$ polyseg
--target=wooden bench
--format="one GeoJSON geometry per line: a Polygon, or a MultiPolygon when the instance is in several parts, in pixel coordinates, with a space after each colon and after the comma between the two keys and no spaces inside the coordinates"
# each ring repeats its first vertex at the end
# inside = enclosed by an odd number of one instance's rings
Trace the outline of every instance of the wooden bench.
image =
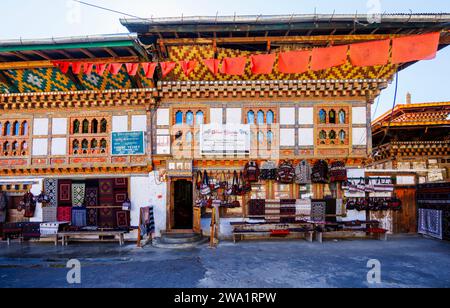
{"type": "Polygon", "coordinates": [[[121,231],[88,231],[84,232],[59,232],[56,237],[56,244],[59,240],[60,237],[62,241],[62,246],[67,246],[70,239],[72,237],[79,236],[77,237],[86,236],[98,236],[100,240],[101,237],[113,236],[118,238],[120,246],[124,246],[124,234],[127,232],[121,231]]]}

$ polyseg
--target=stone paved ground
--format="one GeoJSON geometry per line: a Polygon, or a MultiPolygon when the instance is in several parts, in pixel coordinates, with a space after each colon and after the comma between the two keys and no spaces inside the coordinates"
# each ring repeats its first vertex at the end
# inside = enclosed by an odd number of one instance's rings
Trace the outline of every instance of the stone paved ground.
{"type": "Polygon", "coordinates": [[[66,264],[69,259],[79,259],[82,265],[81,278],[83,283],[77,287],[166,287],[181,288],[192,287],[203,288],[207,287],[230,288],[240,287],[263,288],[308,287],[373,287],[366,282],[368,259],[378,259],[382,266],[382,284],[375,287],[450,287],[450,243],[427,239],[417,236],[402,236],[393,238],[389,242],[371,241],[350,241],[326,242],[322,244],[293,241],[273,242],[242,242],[236,245],[228,242],[222,242],[218,249],[212,250],[205,246],[199,248],[181,251],[163,250],[148,247],[140,250],[131,244],[123,247],[113,244],[74,244],[67,247],[55,247],[50,244],[24,244],[14,243],[10,246],[0,242],[0,287],[73,287],[66,282],[66,264]]]}

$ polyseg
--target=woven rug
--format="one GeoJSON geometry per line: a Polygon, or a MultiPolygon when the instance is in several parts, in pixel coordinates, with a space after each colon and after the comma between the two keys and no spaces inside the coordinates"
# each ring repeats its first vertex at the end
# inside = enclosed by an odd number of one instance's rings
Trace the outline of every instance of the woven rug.
{"type": "Polygon", "coordinates": [[[72,208],[72,216],[71,218],[72,226],[80,227],[84,227],[87,226],[87,210],[84,208],[72,208]]]}
{"type": "Polygon", "coordinates": [[[99,205],[102,206],[113,206],[114,204],[114,179],[101,179],[103,180],[99,180],[99,205]]]}
{"type": "Polygon", "coordinates": [[[125,201],[127,200],[128,196],[128,195],[127,191],[115,191],[114,194],[114,206],[122,206],[125,201]]]}
{"type": "Polygon", "coordinates": [[[85,205],[88,207],[98,206],[98,188],[96,187],[86,187],[85,198],[85,205]]]}
{"type": "Polygon", "coordinates": [[[264,216],[265,212],[265,200],[263,199],[254,199],[249,201],[249,215],[252,216],[260,216],[258,215],[264,216]]]}
{"type": "Polygon", "coordinates": [[[56,179],[44,179],[44,190],[45,194],[49,197],[50,203],[49,201],[49,206],[56,208],[58,204],[58,180],[56,179]]]}
{"type": "Polygon", "coordinates": [[[98,209],[94,208],[95,209],[90,208],[92,209],[87,209],[87,226],[92,227],[98,226],[98,209]]]}
{"type": "Polygon", "coordinates": [[[128,228],[130,225],[129,212],[125,211],[117,211],[116,214],[116,224],[118,228],[128,228]]]}
{"type": "Polygon", "coordinates": [[[70,180],[59,180],[58,183],[58,206],[72,206],[72,191],[71,193],[72,185],[72,181],[70,180]]]}
{"type": "Polygon", "coordinates": [[[72,201],[73,207],[80,207],[84,205],[85,198],[85,194],[86,188],[84,183],[76,183],[72,184],[72,201]]]}
{"type": "Polygon", "coordinates": [[[55,207],[43,207],[42,210],[42,218],[43,222],[56,222],[57,220],[57,208],[55,207]]]}
{"type": "Polygon", "coordinates": [[[115,214],[116,210],[108,208],[99,209],[98,225],[100,228],[104,228],[109,229],[115,228],[116,224],[116,218],[115,214]]]}
{"type": "Polygon", "coordinates": [[[281,200],[280,201],[280,215],[283,216],[290,215],[293,217],[281,217],[280,222],[283,223],[295,223],[296,206],[295,208],[296,201],[295,199],[289,200],[291,199],[283,199],[281,200]]]}
{"type": "Polygon", "coordinates": [[[312,200],[311,203],[311,221],[316,222],[325,222],[326,220],[326,202],[323,200],[312,200]]]}
{"type": "Polygon", "coordinates": [[[298,216],[296,217],[296,221],[309,221],[311,218],[311,200],[309,199],[299,199],[301,200],[296,200],[295,208],[296,210],[296,215],[301,215],[303,216],[298,216]]]}
{"type": "Polygon", "coordinates": [[[266,222],[273,223],[279,223],[280,221],[280,201],[278,200],[266,200],[265,209],[265,218],[266,222]]]}
{"type": "Polygon", "coordinates": [[[443,227],[442,225],[443,211],[439,210],[419,209],[419,229],[418,233],[437,238],[443,240],[443,227]]]}
{"type": "Polygon", "coordinates": [[[72,207],[58,207],[57,212],[57,221],[60,222],[71,222],[71,215],[72,207]]]}
{"type": "Polygon", "coordinates": [[[127,190],[128,188],[128,179],[126,178],[115,178],[114,181],[114,189],[123,190],[127,190]]]}

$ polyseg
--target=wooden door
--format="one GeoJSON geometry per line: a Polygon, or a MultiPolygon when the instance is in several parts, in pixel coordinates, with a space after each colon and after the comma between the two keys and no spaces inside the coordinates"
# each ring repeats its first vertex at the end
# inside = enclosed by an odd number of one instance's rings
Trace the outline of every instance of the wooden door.
{"type": "Polygon", "coordinates": [[[394,233],[400,234],[403,233],[417,233],[417,214],[416,195],[416,191],[415,187],[400,187],[395,190],[396,195],[402,202],[402,210],[394,213],[393,221],[394,227],[394,233]]]}

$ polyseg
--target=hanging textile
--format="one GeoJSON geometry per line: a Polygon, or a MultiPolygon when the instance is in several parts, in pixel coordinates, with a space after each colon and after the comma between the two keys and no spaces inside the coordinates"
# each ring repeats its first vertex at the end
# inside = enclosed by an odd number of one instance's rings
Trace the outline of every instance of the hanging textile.
{"type": "Polygon", "coordinates": [[[298,164],[295,171],[295,182],[298,184],[302,185],[311,184],[311,168],[309,163],[305,160],[304,160],[298,164]]]}
{"type": "Polygon", "coordinates": [[[294,182],[295,176],[295,169],[290,162],[286,161],[282,162],[278,168],[277,178],[278,182],[282,183],[283,184],[291,184],[294,182]]]}
{"type": "Polygon", "coordinates": [[[86,187],[85,199],[85,203],[86,207],[91,207],[98,206],[98,187],[86,187]]]}
{"type": "Polygon", "coordinates": [[[98,63],[96,65],[96,73],[101,76],[103,75],[108,66],[108,64],[104,64],[98,63]]]}
{"type": "Polygon", "coordinates": [[[255,74],[270,74],[272,73],[274,64],[276,59],[276,54],[263,54],[261,55],[254,55],[250,57],[251,67],[252,73],[255,74]]]}
{"type": "Polygon", "coordinates": [[[176,67],[176,63],[174,62],[161,62],[160,65],[161,65],[162,73],[162,77],[164,78],[176,67]]]}
{"type": "Polygon", "coordinates": [[[55,207],[48,206],[42,208],[42,216],[43,216],[42,220],[47,223],[50,222],[56,222],[57,220],[57,208],[55,207]]]}
{"type": "Polygon", "coordinates": [[[60,222],[66,222],[70,223],[71,221],[71,215],[72,207],[65,206],[63,207],[59,206],[57,210],[57,221],[60,222]]]}
{"type": "Polygon", "coordinates": [[[312,183],[320,183],[324,184],[328,183],[328,175],[329,171],[327,162],[323,160],[319,160],[313,167],[312,170],[311,179],[312,183]]]}
{"type": "Polygon", "coordinates": [[[296,212],[296,221],[310,221],[311,219],[311,199],[298,199],[300,200],[296,200],[295,206],[296,212]]]}
{"type": "Polygon", "coordinates": [[[72,65],[72,72],[77,75],[81,72],[82,66],[82,62],[73,62],[72,65]]]}
{"type": "Polygon", "coordinates": [[[153,63],[149,62],[147,63],[141,63],[144,73],[145,77],[148,78],[153,78],[157,65],[157,63],[153,63]]]}
{"type": "Polygon", "coordinates": [[[115,178],[114,181],[114,205],[117,206],[122,207],[123,203],[128,199],[128,182],[127,178],[115,178]]]}
{"type": "Polygon", "coordinates": [[[98,209],[96,208],[88,208],[87,211],[87,226],[92,227],[94,227],[98,225],[98,209]]]}
{"type": "Polygon", "coordinates": [[[296,219],[295,215],[296,213],[296,201],[294,198],[293,200],[287,199],[284,199],[280,200],[280,215],[281,217],[280,222],[283,223],[295,223],[296,219]],[[290,215],[292,217],[282,217],[284,216],[288,216],[290,215]]]}
{"type": "Polygon", "coordinates": [[[326,220],[326,207],[327,203],[323,200],[312,200],[311,203],[311,221],[316,222],[325,222],[326,220]]]}
{"type": "Polygon", "coordinates": [[[280,201],[278,200],[266,200],[265,205],[265,218],[266,222],[273,223],[279,223],[280,221],[280,201]]]}
{"type": "Polygon", "coordinates": [[[331,182],[342,182],[347,181],[347,170],[344,162],[338,161],[332,163],[330,169],[330,178],[331,182]]]}
{"type": "Polygon", "coordinates": [[[441,33],[437,32],[433,33],[418,35],[396,38],[392,39],[392,63],[395,64],[421,60],[426,60],[435,59],[438,48],[441,33]]]}
{"type": "Polygon", "coordinates": [[[217,75],[219,71],[220,61],[221,60],[215,59],[204,59],[203,61],[206,66],[207,66],[210,71],[211,72],[215,75],[217,75]]]}
{"type": "Polygon", "coordinates": [[[128,189],[128,179],[126,178],[115,178],[114,181],[114,189],[128,189]]]}
{"type": "Polygon", "coordinates": [[[30,191],[23,196],[23,200],[21,202],[25,211],[24,212],[24,217],[26,218],[30,218],[34,217],[36,206],[36,201],[34,196],[30,191]]]}
{"type": "Polygon", "coordinates": [[[85,197],[85,184],[83,183],[73,183],[72,186],[72,203],[73,207],[80,207],[84,205],[85,197]]]}
{"type": "Polygon", "coordinates": [[[68,62],[53,62],[54,65],[60,69],[63,74],[66,74],[68,72],[70,65],[70,63],[68,62]]]}
{"type": "Polygon", "coordinates": [[[86,208],[72,208],[72,214],[71,220],[72,226],[79,227],[83,227],[87,226],[87,212],[86,208]]]}
{"type": "Polygon", "coordinates": [[[91,75],[94,65],[93,63],[84,63],[83,66],[83,73],[87,75],[91,75]]]}
{"type": "Polygon", "coordinates": [[[364,67],[369,66],[384,65],[388,64],[389,60],[390,51],[390,47],[391,39],[386,39],[388,40],[383,40],[363,43],[351,44],[350,47],[350,59],[353,66],[364,67]]]}
{"type": "Polygon", "coordinates": [[[265,212],[265,200],[263,199],[253,199],[249,201],[249,215],[252,216],[264,216],[265,212]]]}
{"type": "Polygon", "coordinates": [[[443,229],[442,225],[443,217],[443,211],[439,210],[429,209],[419,209],[419,229],[418,233],[437,238],[443,240],[443,229]]]}
{"type": "Polygon", "coordinates": [[[310,62],[311,51],[290,51],[288,52],[283,52],[279,54],[278,70],[282,73],[289,74],[300,74],[308,71],[309,62],[310,62]]]}
{"type": "Polygon", "coordinates": [[[240,76],[244,74],[246,65],[247,59],[246,57],[238,57],[234,58],[226,58],[223,60],[221,70],[222,74],[240,76]]]}
{"type": "Polygon", "coordinates": [[[147,236],[154,232],[155,231],[155,227],[154,212],[153,206],[149,206],[151,207],[144,207],[140,209],[140,221],[139,223],[141,235],[142,237],[147,236]]]}
{"type": "Polygon", "coordinates": [[[116,224],[118,228],[121,228],[126,229],[130,227],[130,223],[129,212],[125,211],[117,211],[116,214],[116,224]]]}
{"type": "Polygon", "coordinates": [[[5,223],[6,221],[6,216],[8,205],[7,197],[5,193],[4,192],[0,192],[0,224],[5,223]]]}
{"type": "Polygon", "coordinates": [[[100,180],[99,181],[99,205],[102,206],[113,206],[114,200],[114,179],[102,179],[100,180]]]}
{"type": "Polygon", "coordinates": [[[252,183],[257,182],[259,181],[260,171],[257,162],[253,161],[249,161],[245,166],[243,175],[246,181],[252,183]]]}
{"type": "Polygon", "coordinates": [[[316,71],[323,70],[345,64],[347,60],[348,44],[343,46],[339,46],[324,48],[316,48],[312,50],[311,65],[311,70],[316,71]]]}
{"type": "Polygon", "coordinates": [[[260,170],[260,179],[263,180],[276,180],[277,176],[277,168],[275,162],[271,161],[266,161],[268,162],[263,163],[260,170]]]}
{"type": "Polygon", "coordinates": [[[103,208],[99,209],[98,223],[98,227],[107,229],[111,229],[115,228],[116,224],[116,210],[109,208],[103,208]]]}
{"type": "Polygon", "coordinates": [[[58,180],[58,206],[72,206],[72,191],[71,193],[72,185],[72,181],[70,180],[58,180]]]}
{"type": "Polygon", "coordinates": [[[121,63],[111,63],[109,67],[109,70],[111,74],[116,75],[120,72],[121,69],[123,64],[121,63]]]}
{"type": "Polygon", "coordinates": [[[40,228],[40,223],[32,222],[27,222],[22,224],[22,235],[24,240],[37,239],[39,239],[41,235],[40,228]]]}
{"type": "Polygon", "coordinates": [[[185,60],[187,61],[181,61],[180,64],[185,75],[185,76],[189,76],[194,71],[197,66],[198,62],[194,60],[189,61],[185,60]]]}
{"type": "Polygon", "coordinates": [[[44,191],[46,195],[47,195],[49,199],[49,203],[48,206],[57,208],[58,202],[58,180],[56,179],[44,179],[44,191]]]}

